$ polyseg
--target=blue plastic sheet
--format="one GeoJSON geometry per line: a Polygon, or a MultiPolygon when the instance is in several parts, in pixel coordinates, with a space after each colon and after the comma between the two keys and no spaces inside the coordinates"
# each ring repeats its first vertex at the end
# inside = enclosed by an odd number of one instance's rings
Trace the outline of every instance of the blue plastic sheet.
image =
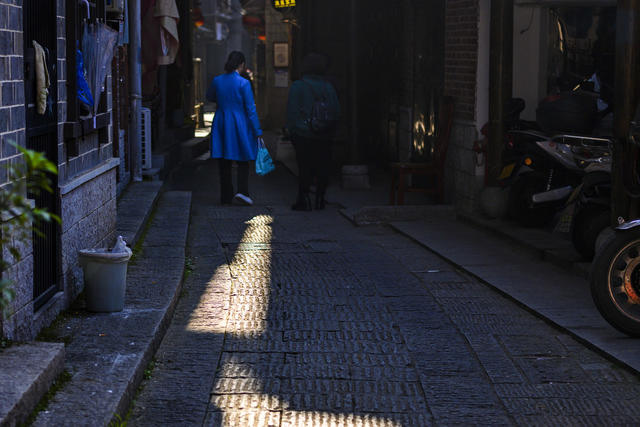
{"type": "Polygon", "coordinates": [[[85,77],[84,68],[84,63],[83,56],[82,52],[78,49],[76,53],[77,82],[77,95],[79,100],[86,105],[92,109],[94,102],[89,86],[85,77]]]}

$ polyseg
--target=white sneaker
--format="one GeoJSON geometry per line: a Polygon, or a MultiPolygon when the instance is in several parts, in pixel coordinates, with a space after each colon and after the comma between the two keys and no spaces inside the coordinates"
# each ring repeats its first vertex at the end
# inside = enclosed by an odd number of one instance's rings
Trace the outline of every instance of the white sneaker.
{"type": "Polygon", "coordinates": [[[253,200],[249,197],[241,193],[237,193],[234,197],[234,200],[240,204],[249,206],[253,205],[253,200]]]}

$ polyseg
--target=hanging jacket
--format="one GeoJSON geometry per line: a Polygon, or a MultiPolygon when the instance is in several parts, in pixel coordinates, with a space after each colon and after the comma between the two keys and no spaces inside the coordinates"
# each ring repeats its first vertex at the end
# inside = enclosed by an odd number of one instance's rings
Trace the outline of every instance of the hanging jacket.
{"type": "Polygon", "coordinates": [[[41,115],[45,113],[47,105],[48,91],[50,84],[46,60],[46,55],[43,47],[34,40],[32,41],[35,51],[35,63],[36,85],[36,101],[37,113],[41,115]]]}
{"type": "Polygon", "coordinates": [[[211,157],[240,161],[255,160],[257,152],[257,137],[262,135],[251,87],[250,82],[235,72],[223,74],[214,79],[207,91],[206,96],[209,101],[217,102],[217,107],[214,117],[211,134],[211,157]]]}

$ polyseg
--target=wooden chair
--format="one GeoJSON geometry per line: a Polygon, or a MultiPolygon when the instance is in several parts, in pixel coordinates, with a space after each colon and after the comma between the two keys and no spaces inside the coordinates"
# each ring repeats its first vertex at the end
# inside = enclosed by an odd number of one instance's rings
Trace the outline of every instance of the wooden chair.
{"type": "Polygon", "coordinates": [[[433,159],[427,162],[396,162],[391,164],[391,180],[390,205],[404,205],[404,192],[418,192],[435,195],[438,202],[442,203],[444,194],[444,170],[453,117],[453,100],[449,97],[442,97],[437,122],[438,135],[435,143],[433,159]],[[431,177],[433,182],[427,187],[414,187],[406,185],[407,176],[417,176],[422,176],[431,177]]]}

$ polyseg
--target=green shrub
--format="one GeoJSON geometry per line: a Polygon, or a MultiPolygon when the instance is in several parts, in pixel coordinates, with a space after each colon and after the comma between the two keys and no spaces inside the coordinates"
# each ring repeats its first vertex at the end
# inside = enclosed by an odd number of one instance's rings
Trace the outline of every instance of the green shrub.
{"type": "Polygon", "coordinates": [[[33,233],[42,236],[37,227],[43,222],[54,221],[60,223],[60,218],[44,209],[35,208],[32,202],[27,196],[36,197],[44,191],[53,193],[51,174],[57,174],[57,166],[47,159],[44,154],[18,146],[13,144],[22,155],[19,161],[11,163],[7,170],[8,183],[0,189],[0,246],[2,250],[0,259],[0,310],[3,315],[7,315],[7,308],[15,295],[12,282],[4,276],[4,272],[13,264],[21,260],[20,246],[32,239],[33,233]]]}

